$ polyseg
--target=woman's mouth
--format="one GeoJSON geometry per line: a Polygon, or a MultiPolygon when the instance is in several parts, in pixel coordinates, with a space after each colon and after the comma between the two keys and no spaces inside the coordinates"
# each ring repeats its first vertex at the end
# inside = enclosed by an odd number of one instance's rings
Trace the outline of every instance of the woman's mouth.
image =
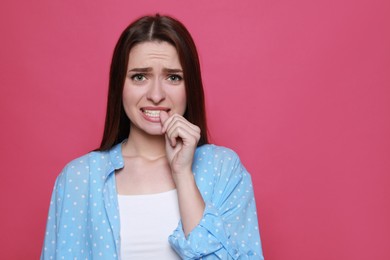
{"type": "Polygon", "coordinates": [[[161,110],[143,110],[143,113],[148,116],[151,117],[159,117],[161,110]]]}
{"type": "Polygon", "coordinates": [[[156,122],[160,122],[160,112],[163,111],[169,112],[169,109],[165,108],[141,108],[141,111],[145,118],[149,121],[156,122]]]}

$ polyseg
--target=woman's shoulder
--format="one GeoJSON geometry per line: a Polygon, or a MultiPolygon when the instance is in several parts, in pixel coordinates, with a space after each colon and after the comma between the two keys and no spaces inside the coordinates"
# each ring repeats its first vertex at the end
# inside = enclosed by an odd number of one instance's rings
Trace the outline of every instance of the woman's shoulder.
{"type": "Polygon", "coordinates": [[[233,187],[243,181],[248,184],[250,184],[250,175],[242,163],[237,153],[233,150],[226,147],[213,144],[206,144],[198,147],[194,158],[193,169],[198,185],[202,190],[206,190],[212,186],[210,186],[204,184],[214,183],[213,188],[217,190],[222,190],[226,188],[226,186],[233,187]]]}
{"type": "Polygon", "coordinates": [[[109,155],[108,151],[92,151],[80,156],[73,159],[65,165],[65,169],[80,169],[87,168],[86,166],[92,163],[99,163],[105,162],[109,160],[109,155]]]}
{"type": "Polygon", "coordinates": [[[206,145],[199,146],[197,149],[197,155],[200,156],[211,156],[216,159],[240,160],[238,155],[235,151],[230,148],[223,146],[212,144],[204,144],[206,145]]]}
{"type": "Polygon", "coordinates": [[[119,168],[123,165],[122,158],[120,155],[120,147],[118,153],[118,148],[119,147],[115,146],[109,150],[105,151],[97,151],[97,150],[89,152],[72,160],[66,164],[62,171],[60,175],[64,175],[85,176],[93,173],[94,174],[106,175],[114,169],[119,168]]]}

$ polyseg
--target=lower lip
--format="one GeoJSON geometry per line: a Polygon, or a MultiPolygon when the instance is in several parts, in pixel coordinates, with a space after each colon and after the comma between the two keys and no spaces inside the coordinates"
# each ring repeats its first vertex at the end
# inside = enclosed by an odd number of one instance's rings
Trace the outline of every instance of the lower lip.
{"type": "Polygon", "coordinates": [[[160,121],[161,121],[159,116],[155,117],[152,117],[147,115],[141,111],[141,113],[144,118],[145,119],[150,122],[156,123],[160,123],[160,121]]]}

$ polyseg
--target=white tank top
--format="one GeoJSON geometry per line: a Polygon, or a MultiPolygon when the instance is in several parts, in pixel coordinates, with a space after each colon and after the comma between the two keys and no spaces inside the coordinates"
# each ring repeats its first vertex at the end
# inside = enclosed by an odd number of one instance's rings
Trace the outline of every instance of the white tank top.
{"type": "Polygon", "coordinates": [[[177,195],[176,189],[162,193],[139,195],[118,195],[120,219],[121,255],[121,260],[136,259],[141,259],[143,260],[154,259],[164,260],[181,259],[170,246],[168,241],[168,237],[174,230],[177,226],[180,218],[177,195]]]}

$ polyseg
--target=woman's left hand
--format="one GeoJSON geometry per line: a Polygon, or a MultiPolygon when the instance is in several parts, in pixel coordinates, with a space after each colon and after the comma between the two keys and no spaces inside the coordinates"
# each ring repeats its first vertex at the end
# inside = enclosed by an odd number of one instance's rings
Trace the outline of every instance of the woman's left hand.
{"type": "Polygon", "coordinates": [[[176,175],[180,174],[191,173],[192,171],[192,164],[194,155],[198,142],[200,138],[200,128],[186,120],[183,116],[176,114],[170,115],[169,116],[167,112],[163,111],[159,113],[162,126],[162,132],[165,136],[167,157],[171,168],[172,174],[176,175]]]}
{"type": "Polygon", "coordinates": [[[180,214],[184,233],[186,237],[198,224],[202,218],[205,207],[205,204],[197,186],[192,171],[192,166],[194,154],[200,137],[200,128],[186,120],[183,116],[177,114],[167,115],[169,114],[161,110],[160,114],[160,118],[162,126],[162,132],[165,136],[165,146],[167,157],[171,170],[173,179],[175,183],[177,191],[180,214]]]}

